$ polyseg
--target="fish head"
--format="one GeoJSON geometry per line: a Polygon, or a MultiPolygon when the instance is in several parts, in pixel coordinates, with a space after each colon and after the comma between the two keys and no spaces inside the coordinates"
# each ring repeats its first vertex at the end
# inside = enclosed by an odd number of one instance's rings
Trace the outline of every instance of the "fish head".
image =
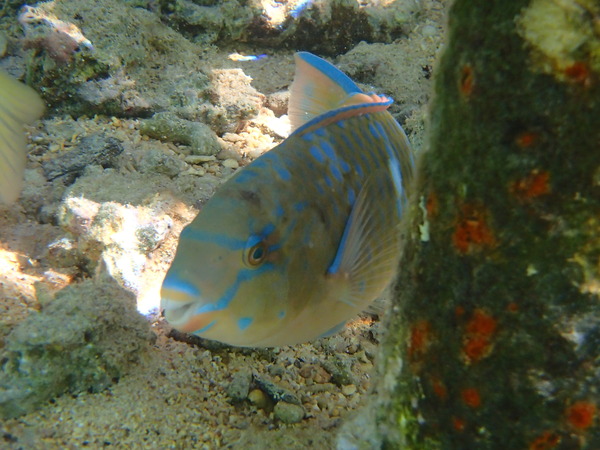
{"type": "Polygon", "coordinates": [[[228,183],[209,200],[191,224],[182,232],[176,256],[163,284],[161,306],[164,310],[166,319],[177,329],[233,345],[250,346],[259,336],[268,335],[271,326],[276,326],[282,312],[276,306],[284,303],[289,291],[288,280],[284,273],[285,250],[280,241],[280,222],[276,221],[277,213],[260,187],[253,189],[228,183]]]}

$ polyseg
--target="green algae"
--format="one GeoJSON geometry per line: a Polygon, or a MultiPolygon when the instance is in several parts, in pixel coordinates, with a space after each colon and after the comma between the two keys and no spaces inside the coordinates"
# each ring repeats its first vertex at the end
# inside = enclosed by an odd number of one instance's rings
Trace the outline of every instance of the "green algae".
{"type": "Polygon", "coordinates": [[[75,394],[82,391],[99,392],[114,383],[140,359],[154,337],[146,320],[136,312],[133,295],[126,292],[113,281],[86,281],[63,289],[37,313],[32,313],[6,336],[4,346],[0,351],[0,417],[5,419],[19,416],[35,410],[53,398],[66,392],[75,394]]]}
{"type": "MultiPolygon", "coordinates": [[[[448,44],[435,73],[435,99],[431,107],[429,150],[422,156],[417,191],[407,225],[408,237],[395,290],[395,309],[380,356],[378,393],[372,400],[378,419],[368,422],[359,418],[347,425],[345,435],[363,423],[361,442],[380,448],[480,448],[599,448],[600,434],[597,418],[599,365],[598,274],[600,198],[597,185],[600,114],[598,76],[590,53],[579,53],[579,47],[562,59],[572,58],[572,65],[552,64],[552,74],[540,69],[539,48],[522,37],[528,21],[540,18],[528,13],[527,6],[544,3],[536,0],[512,2],[456,2],[451,10],[448,44]]],[[[587,48],[596,48],[597,34],[588,43],[587,48]]],[[[573,2],[561,2],[562,7],[580,7],[573,2]]],[[[561,21],[554,28],[560,39],[561,21]]]]}

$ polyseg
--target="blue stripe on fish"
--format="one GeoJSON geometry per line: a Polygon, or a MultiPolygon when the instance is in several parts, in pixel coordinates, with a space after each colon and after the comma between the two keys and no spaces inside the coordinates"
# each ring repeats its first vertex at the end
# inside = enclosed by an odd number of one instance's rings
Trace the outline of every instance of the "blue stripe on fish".
{"type": "Polygon", "coordinates": [[[343,321],[319,336],[319,339],[331,336],[335,334],[344,328],[346,321],[343,321]]]}
{"type": "Polygon", "coordinates": [[[193,332],[193,333],[198,335],[207,331],[215,325],[216,321],[216,320],[211,321],[209,324],[202,328],[193,332]]]}
{"type": "Polygon", "coordinates": [[[355,198],[355,193],[354,189],[350,188],[349,187],[347,194],[347,199],[349,204],[352,205],[353,205],[356,197],[355,198]]]}
{"type": "Polygon", "coordinates": [[[259,168],[263,168],[267,167],[267,162],[270,161],[267,157],[270,153],[266,153],[259,158],[254,161],[253,160],[252,167],[254,169],[259,168]]]}
{"type": "Polygon", "coordinates": [[[342,175],[337,166],[335,165],[331,165],[330,168],[330,170],[334,178],[339,182],[341,182],[343,179],[342,175]]]}
{"type": "Polygon", "coordinates": [[[302,139],[308,142],[310,142],[314,141],[315,137],[315,136],[312,132],[308,132],[308,133],[301,135],[302,139]]]}
{"type": "Polygon", "coordinates": [[[320,146],[323,150],[327,158],[328,158],[332,161],[336,161],[337,160],[337,156],[334,149],[333,148],[327,141],[320,141],[320,146]]]}
{"type": "Polygon", "coordinates": [[[350,171],[350,167],[347,162],[341,159],[339,159],[340,167],[343,173],[347,173],[350,171]]]}
{"type": "Polygon", "coordinates": [[[293,206],[293,208],[296,212],[300,212],[304,210],[308,205],[308,202],[304,201],[299,201],[301,202],[296,202],[293,206]]]}
{"type": "Polygon", "coordinates": [[[249,317],[243,317],[238,320],[238,326],[241,331],[243,331],[247,329],[251,324],[253,322],[253,318],[249,317]]]}
{"type": "Polygon", "coordinates": [[[348,236],[349,229],[351,228],[351,222],[353,217],[351,213],[344,228],[344,231],[341,238],[339,243],[337,252],[333,261],[329,268],[327,269],[327,273],[332,275],[338,273],[341,263],[343,254],[343,250],[345,247],[348,236]]]}
{"type": "Polygon", "coordinates": [[[276,165],[274,168],[279,176],[283,181],[290,181],[291,177],[291,175],[289,171],[284,167],[280,165],[276,165]]]}
{"type": "Polygon", "coordinates": [[[396,204],[397,212],[400,217],[402,214],[402,199],[404,191],[402,185],[402,176],[399,162],[394,156],[389,162],[390,174],[391,172],[393,182],[397,193],[396,204]]]}
{"type": "Polygon", "coordinates": [[[284,208],[279,204],[277,204],[275,209],[276,213],[276,218],[282,218],[285,212],[284,208]]]}
{"type": "Polygon", "coordinates": [[[235,178],[235,182],[238,183],[245,183],[250,180],[257,176],[257,173],[251,168],[247,168],[247,169],[239,171],[235,178]]]}
{"type": "Polygon", "coordinates": [[[371,123],[369,123],[368,128],[372,136],[373,136],[377,139],[381,138],[380,134],[376,128],[375,124],[371,123]]]}
{"type": "Polygon", "coordinates": [[[209,232],[186,227],[181,234],[181,239],[188,239],[196,241],[211,242],[230,250],[239,250],[245,248],[247,240],[238,239],[225,234],[209,232]]]}
{"type": "Polygon", "coordinates": [[[321,151],[319,147],[313,145],[309,148],[309,152],[313,157],[316,160],[320,163],[324,163],[325,161],[325,157],[323,153],[321,151]]]}
{"type": "Polygon", "coordinates": [[[183,279],[178,276],[177,273],[171,273],[164,279],[163,286],[167,289],[169,289],[180,292],[193,297],[200,297],[200,291],[194,284],[183,279]]]}
{"type": "Polygon", "coordinates": [[[239,271],[235,281],[217,301],[216,303],[207,303],[202,305],[194,311],[196,315],[223,310],[228,307],[230,303],[243,283],[253,279],[258,276],[270,271],[276,267],[270,263],[265,263],[256,269],[243,269],[239,271]]]}
{"type": "Polygon", "coordinates": [[[301,52],[297,55],[302,59],[310,64],[332,80],[348,94],[352,93],[361,92],[360,88],[349,77],[327,62],[320,58],[306,52],[301,52]]]}
{"type": "Polygon", "coordinates": [[[183,230],[181,234],[182,238],[198,241],[211,242],[230,250],[240,250],[254,245],[264,239],[275,230],[275,226],[271,223],[268,223],[258,234],[252,235],[245,241],[231,237],[225,234],[202,231],[188,227],[183,230]]]}

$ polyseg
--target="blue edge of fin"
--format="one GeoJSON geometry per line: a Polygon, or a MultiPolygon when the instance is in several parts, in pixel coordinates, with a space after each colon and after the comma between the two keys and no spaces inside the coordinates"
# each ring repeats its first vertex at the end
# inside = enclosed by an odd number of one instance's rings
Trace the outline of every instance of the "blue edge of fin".
{"type": "Polygon", "coordinates": [[[323,73],[342,88],[347,94],[356,93],[361,93],[362,91],[350,78],[330,63],[308,52],[298,52],[298,57],[305,61],[323,73]]]}

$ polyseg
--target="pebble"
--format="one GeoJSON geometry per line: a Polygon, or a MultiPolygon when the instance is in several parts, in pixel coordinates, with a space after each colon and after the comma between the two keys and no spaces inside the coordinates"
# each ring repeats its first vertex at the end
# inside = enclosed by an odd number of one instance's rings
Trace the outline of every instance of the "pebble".
{"type": "Polygon", "coordinates": [[[267,395],[263,391],[259,389],[253,389],[247,396],[248,400],[255,406],[260,409],[265,409],[269,404],[269,399],[267,395]]]}
{"type": "Polygon", "coordinates": [[[251,372],[247,371],[239,371],[233,375],[232,381],[231,381],[226,390],[227,394],[231,399],[232,402],[237,403],[241,402],[247,398],[249,394],[251,381],[252,381],[252,376],[251,372]]]}
{"type": "Polygon", "coordinates": [[[305,410],[302,406],[281,401],[275,405],[274,412],[274,417],[279,420],[287,424],[291,424],[300,422],[304,418],[305,414],[305,410]]]}
{"type": "Polygon", "coordinates": [[[319,365],[315,364],[308,364],[299,369],[299,374],[304,378],[309,379],[315,382],[320,384],[327,383],[331,380],[332,376],[325,369],[319,365]]]}
{"type": "Polygon", "coordinates": [[[235,169],[239,168],[239,162],[234,159],[227,159],[222,162],[222,166],[230,168],[235,169]]]}
{"type": "Polygon", "coordinates": [[[339,386],[347,385],[351,384],[355,384],[355,380],[351,368],[351,359],[346,358],[342,359],[340,354],[340,356],[331,359],[323,362],[322,363],[323,368],[329,373],[331,374],[333,383],[339,386]]]}
{"type": "Polygon", "coordinates": [[[216,157],[212,155],[189,155],[184,158],[184,162],[191,164],[200,164],[205,162],[214,161],[216,160],[216,157]]]}
{"type": "Polygon", "coordinates": [[[437,35],[438,31],[436,27],[432,25],[425,25],[421,30],[422,35],[425,37],[433,37],[437,35]]]}
{"type": "Polygon", "coordinates": [[[206,174],[206,170],[205,170],[202,168],[198,168],[198,169],[190,167],[190,168],[180,173],[180,175],[188,175],[199,176],[203,176],[206,174]]]}
{"type": "Polygon", "coordinates": [[[357,389],[356,385],[352,384],[350,384],[342,387],[342,389],[341,389],[344,396],[350,396],[354,395],[357,391],[357,389]]]}

